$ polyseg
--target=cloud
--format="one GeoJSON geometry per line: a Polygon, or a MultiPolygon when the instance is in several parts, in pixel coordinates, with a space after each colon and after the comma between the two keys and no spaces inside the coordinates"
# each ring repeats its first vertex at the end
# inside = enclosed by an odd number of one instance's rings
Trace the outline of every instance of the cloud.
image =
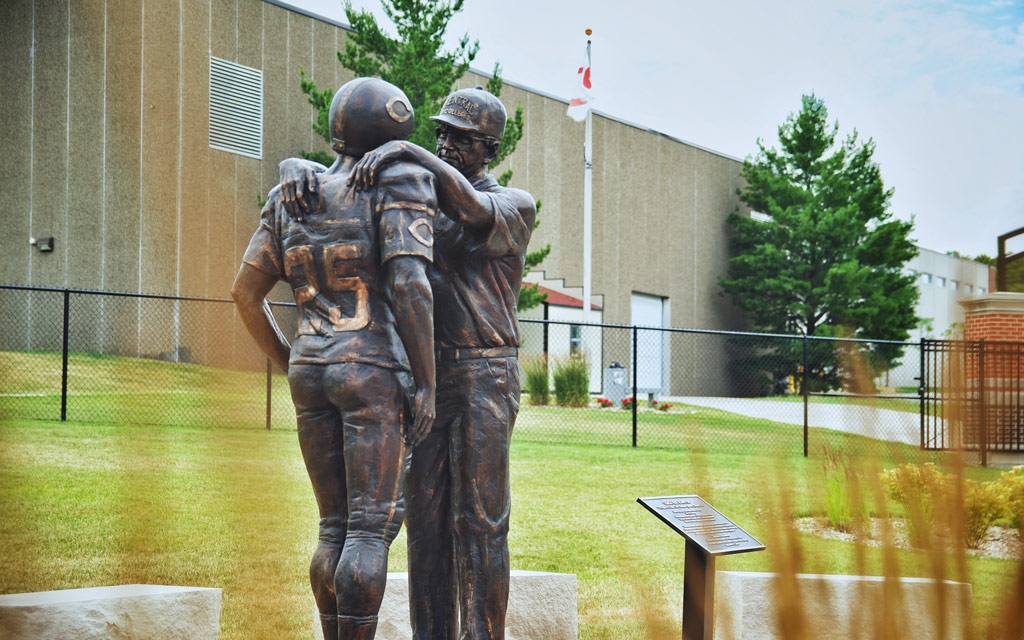
{"type": "MultiPolygon", "coordinates": [[[[472,0],[450,25],[452,39],[467,32],[482,42],[475,68],[489,70],[500,59],[507,79],[567,98],[585,41],[584,27],[594,28],[594,82],[602,111],[740,158],[754,152],[757,137],[774,142],[778,124],[800,105],[800,94],[813,92],[822,97],[845,133],[856,127],[863,138],[874,137],[884,179],[895,188],[894,211],[904,219],[916,213],[918,238],[926,248],[992,254],[996,236],[1024,221],[1024,56],[1024,1],[975,2],[955,0],[797,0],[770,4],[760,0],[725,0],[709,3],[650,0],[641,13],[609,0],[521,0],[514,5],[500,0],[472,0]]],[[[361,0],[355,3],[380,13],[378,0],[361,0]]],[[[337,0],[319,0],[334,9],[337,0]]]]}

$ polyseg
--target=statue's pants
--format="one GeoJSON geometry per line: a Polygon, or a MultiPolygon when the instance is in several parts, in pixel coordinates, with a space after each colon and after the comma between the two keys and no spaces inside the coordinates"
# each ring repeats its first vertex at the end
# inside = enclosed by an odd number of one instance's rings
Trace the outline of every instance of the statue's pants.
{"type": "Polygon", "coordinates": [[[411,377],[404,372],[361,363],[342,363],[325,365],[291,364],[288,375],[297,417],[299,443],[318,504],[320,517],[319,541],[310,566],[310,579],[317,606],[327,625],[331,617],[338,615],[367,620],[378,613],[386,585],[388,548],[401,527],[405,507],[400,487],[410,453],[403,440],[403,422],[409,421],[407,395],[411,377]]]}
{"type": "Polygon", "coordinates": [[[509,585],[510,565],[507,538],[510,512],[509,443],[519,406],[520,383],[516,356],[437,362],[437,419],[429,436],[414,449],[406,485],[410,599],[413,632],[415,640],[453,640],[460,626],[462,640],[502,640],[509,585]],[[456,624],[456,611],[461,611],[461,625],[456,624]]]}

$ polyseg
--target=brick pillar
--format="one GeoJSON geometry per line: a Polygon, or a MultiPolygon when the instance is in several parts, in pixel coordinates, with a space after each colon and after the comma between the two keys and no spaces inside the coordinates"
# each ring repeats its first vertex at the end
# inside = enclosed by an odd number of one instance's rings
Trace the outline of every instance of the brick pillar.
{"type": "Polygon", "coordinates": [[[1016,342],[1024,342],[1024,293],[995,292],[988,294],[966,298],[959,302],[965,309],[965,340],[971,341],[976,340],[1016,342]]]}
{"type": "MultiPolygon", "coordinates": [[[[982,420],[987,426],[984,440],[980,441],[982,434],[968,427],[965,438],[968,444],[985,444],[985,448],[993,452],[1024,451],[1024,343],[1024,293],[996,292],[960,300],[960,304],[965,308],[965,341],[984,341],[981,358],[966,361],[966,388],[983,402],[977,405],[978,415],[973,415],[968,411],[968,421],[980,426],[982,420]]],[[[982,461],[987,459],[983,452],[982,461]]]]}

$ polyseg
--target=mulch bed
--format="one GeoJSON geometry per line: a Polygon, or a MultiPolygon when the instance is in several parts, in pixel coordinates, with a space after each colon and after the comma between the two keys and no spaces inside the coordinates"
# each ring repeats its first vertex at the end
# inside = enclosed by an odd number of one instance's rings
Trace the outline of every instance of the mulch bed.
{"type": "MultiPolygon", "coordinates": [[[[987,534],[978,549],[966,549],[967,555],[990,558],[1017,559],[1024,557],[1024,543],[1016,529],[998,526],[989,527],[987,534]]],[[[858,542],[858,538],[853,532],[843,532],[833,529],[826,518],[806,517],[794,520],[794,525],[798,531],[822,538],[854,542],[858,542]]],[[[907,531],[906,522],[900,518],[894,518],[889,520],[891,540],[899,549],[912,549],[907,531]]],[[[872,518],[870,536],[859,541],[868,546],[881,546],[883,520],[879,518],[872,518]]]]}

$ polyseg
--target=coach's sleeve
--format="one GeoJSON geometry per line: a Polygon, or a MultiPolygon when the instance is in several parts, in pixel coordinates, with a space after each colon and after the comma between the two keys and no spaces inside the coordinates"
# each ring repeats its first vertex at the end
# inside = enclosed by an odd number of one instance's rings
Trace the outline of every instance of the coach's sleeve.
{"type": "Polygon", "coordinates": [[[533,224],[532,211],[528,211],[526,215],[518,208],[510,190],[495,192],[485,192],[480,195],[487,199],[493,223],[478,236],[479,241],[466,248],[468,252],[489,257],[497,257],[524,252],[530,238],[533,224]]]}

